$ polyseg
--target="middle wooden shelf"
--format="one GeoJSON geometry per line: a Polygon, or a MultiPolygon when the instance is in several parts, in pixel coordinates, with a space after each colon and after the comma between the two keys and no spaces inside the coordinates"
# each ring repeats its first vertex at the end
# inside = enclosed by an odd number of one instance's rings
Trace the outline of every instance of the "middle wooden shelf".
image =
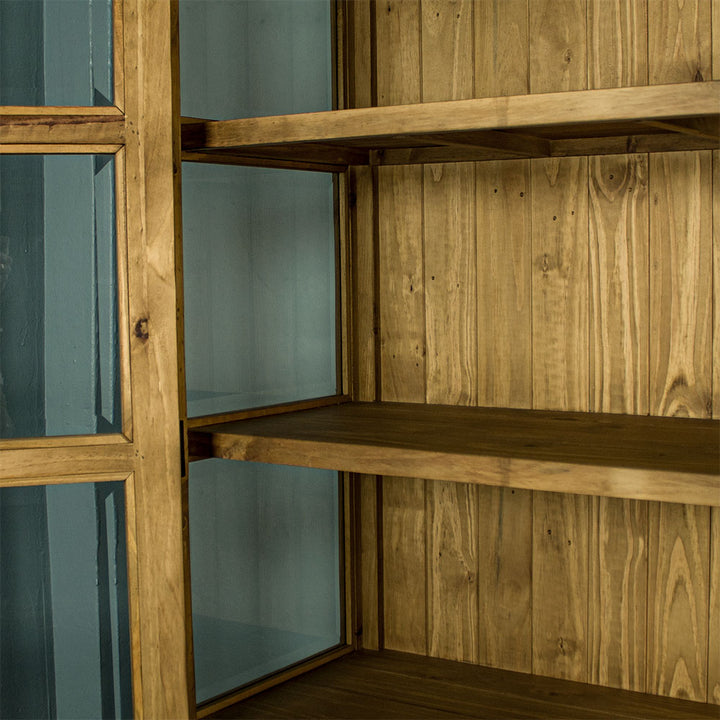
{"type": "Polygon", "coordinates": [[[351,165],[392,165],[666,151],[710,149],[718,148],[720,105],[720,80],[652,86],[613,88],[448,101],[225,120],[183,119],[182,142],[184,160],[339,172],[351,165]]]}
{"type": "Polygon", "coordinates": [[[720,506],[720,420],[445,406],[386,402],[362,403],[350,402],[195,428],[189,432],[191,457],[211,457],[328,469],[378,475],[402,476],[528,489],[720,506]]]}

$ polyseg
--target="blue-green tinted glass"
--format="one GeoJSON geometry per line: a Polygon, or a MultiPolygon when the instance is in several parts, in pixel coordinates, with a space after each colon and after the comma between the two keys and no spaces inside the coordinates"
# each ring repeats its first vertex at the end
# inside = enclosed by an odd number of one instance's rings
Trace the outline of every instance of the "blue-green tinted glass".
{"type": "Polygon", "coordinates": [[[114,166],[113,155],[0,155],[0,438],[108,433],[121,431],[121,413],[118,335],[114,166]]]}
{"type": "Polygon", "coordinates": [[[324,174],[189,163],[183,163],[183,225],[187,398],[190,417],[332,394],[336,393],[335,254],[332,177],[324,174]]]}
{"type": "Polygon", "coordinates": [[[37,106],[48,105],[107,106],[113,103],[112,0],[0,0],[0,105],[22,105],[37,106]]]}
{"type": "Polygon", "coordinates": [[[330,110],[332,106],[332,61],[331,0],[180,0],[181,108],[185,116],[221,119],[330,110]]]}
{"type": "Polygon", "coordinates": [[[0,717],[19,720],[49,718],[129,718],[133,716],[132,701],[124,492],[123,482],[9,488],[0,489],[0,717]]]}
{"type": "Polygon", "coordinates": [[[189,491],[193,625],[197,702],[204,701],[339,644],[341,630],[340,575],[340,549],[338,477],[334,472],[211,459],[191,464],[189,491]]]}

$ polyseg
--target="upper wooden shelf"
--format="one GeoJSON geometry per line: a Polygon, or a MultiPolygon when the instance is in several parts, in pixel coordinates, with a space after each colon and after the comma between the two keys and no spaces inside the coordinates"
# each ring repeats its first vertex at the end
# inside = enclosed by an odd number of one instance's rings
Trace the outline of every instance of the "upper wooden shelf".
{"type": "Polygon", "coordinates": [[[217,121],[184,118],[182,133],[183,158],[189,160],[333,171],[343,170],[350,165],[388,165],[664,151],[713,149],[719,146],[720,116],[720,81],[509,96],[217,121]]]}
{"type": "Polygon", "coordinates": [[[190,432],[190,452],[195,458],[214,457],[384,475],[414,477],[528,489],[720,506],[720,421],[694,419],[389,403],[348,403],[196,428],[190,432]]]}

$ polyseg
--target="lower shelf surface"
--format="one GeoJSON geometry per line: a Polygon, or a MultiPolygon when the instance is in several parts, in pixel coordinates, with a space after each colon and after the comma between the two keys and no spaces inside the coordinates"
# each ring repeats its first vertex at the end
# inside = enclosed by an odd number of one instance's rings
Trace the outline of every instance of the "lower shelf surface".
{"type": "Polygon", "coordinates": [[[696,719],[720,717],[718,706],[524,674],[388,651],[376,652],[362,651],[347,656],[212,715],[216,718],[549,718],[557,719],[630,718],[696,719]]]}

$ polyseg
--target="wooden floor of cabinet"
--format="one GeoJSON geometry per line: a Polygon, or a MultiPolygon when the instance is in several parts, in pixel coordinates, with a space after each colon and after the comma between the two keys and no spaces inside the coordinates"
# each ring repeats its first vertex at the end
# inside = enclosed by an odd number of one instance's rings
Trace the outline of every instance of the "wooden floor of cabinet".
{"type": "Polygon", "coordinates": [[[344,657],[216,713],[213,718],[493,718],[584,718],[695,718],[720,718],[720,710],[718,706],[524,674],[388,651],[377,652],[361,651],[344,657]]]}

